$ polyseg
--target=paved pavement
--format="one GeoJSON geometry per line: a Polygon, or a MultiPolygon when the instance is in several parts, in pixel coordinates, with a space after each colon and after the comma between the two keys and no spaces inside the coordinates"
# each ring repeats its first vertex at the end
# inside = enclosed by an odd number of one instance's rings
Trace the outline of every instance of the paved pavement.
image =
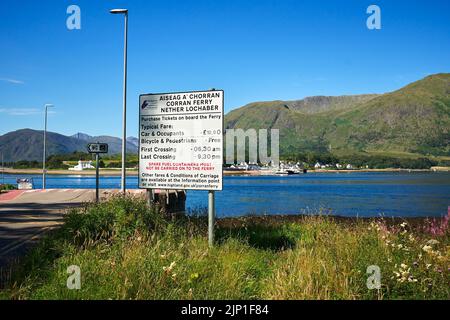
{"type": "MultiPolygon", "coordinates": [[[[95,190],[91,189],[34,189],[32,190],[21,190],[13,191],[0,195],[0,279],[5,271],[5,266],[22,254],[46,232],[58,226],[62,221],[62,215],[68,208],[78,206],[85,202],[89,202],[95,200],[95,190]]],[[[104,197],[118,192],[118,190],[101,190],[100,196],[104,197]]],[[[142,190],[130,190],[131,193],[138,193],[142,190]]]]}

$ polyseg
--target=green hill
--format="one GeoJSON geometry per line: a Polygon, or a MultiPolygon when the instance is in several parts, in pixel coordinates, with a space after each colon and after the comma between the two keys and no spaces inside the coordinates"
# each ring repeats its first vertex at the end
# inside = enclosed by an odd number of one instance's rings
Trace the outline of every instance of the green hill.
{"type": "MultiPolygon", "coordinates": [[[[0,136],[0,153],[3,153],[5,162],[13,162],[21,160],[35,161],[42,161],[43,149],[43,131],[28,129],[20,129],[22,130],[12,131],[0,136]]],[[[102,136],[94,137],[81,133],[71,136],[67,136],[52,132],[47,132],[47,155],[66,154],[78,151],[86,152],[88,142],[104,142],[109,144],[109,154],[119,154],[121,151],[121,139],[109,136],[102,136]]],[[[137,154],[137,147],[134,140],[135,138],[131,137],[127,139],[127,153],[137,154]]]]}
{"type": "Polygon", "coordinates": [[[229,112],[224,119],[226,128],[258,129],[263,128],[280,128],[280,146],[282,154],[311,151],[320,152],[331,151],[338,154],[353,152],[362,152],[397,155],[406,154],[417,154],[450,156],[450,73],[432,75],[393,92],[380,95],[371,94],[367,95],[327,97],[311,97],[296,101],[277,101],[252,103],[229,112]]]}

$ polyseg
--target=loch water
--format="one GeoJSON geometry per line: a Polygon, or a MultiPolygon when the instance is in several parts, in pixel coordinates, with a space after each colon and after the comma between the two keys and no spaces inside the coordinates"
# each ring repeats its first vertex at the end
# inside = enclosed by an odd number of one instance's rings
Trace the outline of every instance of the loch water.
{"type": "MultiPolygon", "coordinates": [[[[442,216],[447,214],[450,206],[450,172],[353,172],[349,173],[311,173],[288,176],[224,176],[223,191],[216,191],[216,209],[218,217],[232,216],[272,214],[330,214],[345,216],[382,216],[391,217],[442,216]]],[[[47,188],[95,188],[95,177],[75,175],[47,175],[47,188]]],[[[203,210],[207,205],[207,191],[187,191],[187,209],[193,211],[203,210]]],[[[5,174],[5,183],[15,183],[17,178],[33,178],[35,188],[41,188],[41,175],[27,175],[5,174]]],[[[120,188],[120,176],[100,177],[100,188],[120,188]]],[[[128,176],[127,187],[133,189],[137,188],[137,176],[128,176]]]]}

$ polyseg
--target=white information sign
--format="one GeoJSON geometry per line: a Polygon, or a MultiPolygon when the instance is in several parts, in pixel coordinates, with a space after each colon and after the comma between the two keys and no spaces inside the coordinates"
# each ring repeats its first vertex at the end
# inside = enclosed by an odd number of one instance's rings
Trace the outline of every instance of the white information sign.
{"type": "Polygon", "coordinates": [[[224,94],[222,90],[207,91],[140,95],[139,103],[139,188],[213,190],[222,190],[223,136],[223,104],[224,94]]]}

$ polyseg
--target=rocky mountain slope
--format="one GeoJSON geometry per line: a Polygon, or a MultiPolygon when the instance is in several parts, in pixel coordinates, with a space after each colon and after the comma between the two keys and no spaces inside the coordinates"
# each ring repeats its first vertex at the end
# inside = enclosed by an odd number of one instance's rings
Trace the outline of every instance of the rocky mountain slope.
{"type": "Polygon", "coordinates": [[[273,128],[280,129],[280,140],[281,150],[283,154],[309,151],[324,152],[330,150],[337,153],[356,152],[368,152],[393,154],[408,153],[440,155],[450,155],[450,73],[429,76],[393,92],[379,95],[370,94],[366,95],[327,97],[310,97],[296,101],[277,101],[252,103],[228,113],[225,119],[226,128],[258,129],[263,128],[273,128]]]}

